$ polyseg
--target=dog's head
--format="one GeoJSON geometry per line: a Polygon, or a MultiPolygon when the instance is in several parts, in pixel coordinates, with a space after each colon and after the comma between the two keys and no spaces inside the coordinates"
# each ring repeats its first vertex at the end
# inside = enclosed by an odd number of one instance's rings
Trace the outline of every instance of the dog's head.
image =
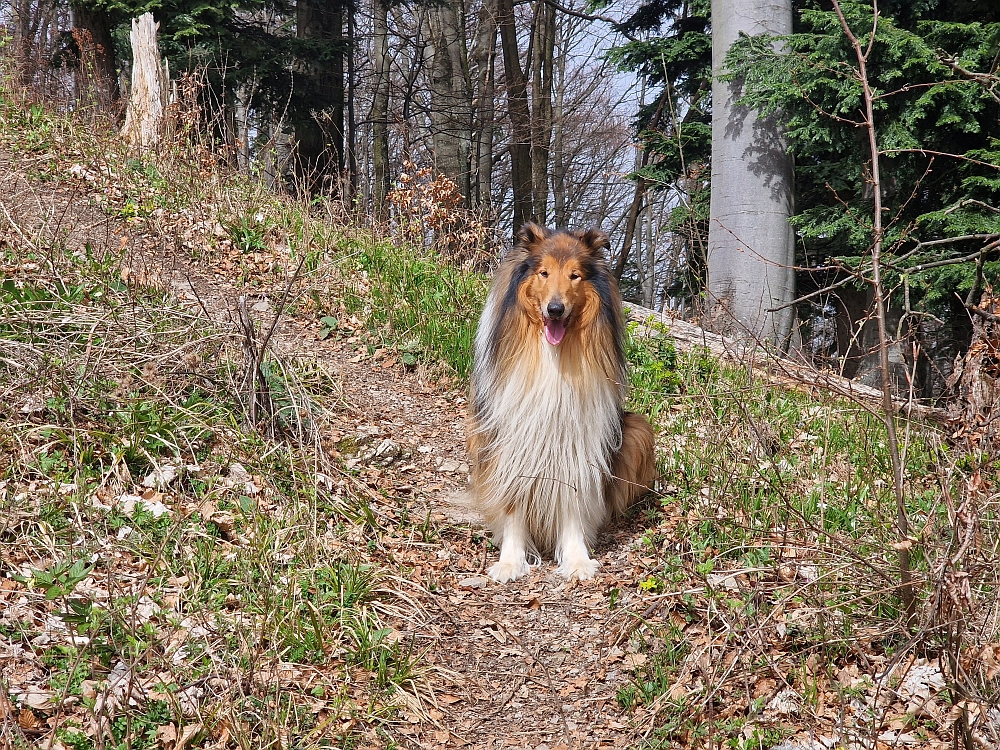
{"type": "Polygon", "coordinates": [[[528,222],[520,230],[517,237],[517,246],[524,254],[525,275],[518,290],[518,298],[526,314],[543,328],[546,341],[553,346],[559,346],[568,329],[589,324],[598,313],[602,302],[601,288],[608,284],[608,274],[603,253],[608,244],[608,236],[597,228],[581,232],[552,231],[528,222]]]}

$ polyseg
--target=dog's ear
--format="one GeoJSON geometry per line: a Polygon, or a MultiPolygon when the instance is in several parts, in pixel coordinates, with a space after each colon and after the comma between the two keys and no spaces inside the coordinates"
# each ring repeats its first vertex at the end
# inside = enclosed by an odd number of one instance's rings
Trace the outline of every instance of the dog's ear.
{"type": "Polygon", "coordinates": [[[532,222],[526,222],[519,230],[516,236],[517,244],[526,249],[530,249],[535,245],[539,244],[549,237],[550,231],[532,222]]]}
{"type": "Polygon", "coordinates": [[[608,235],[598,228],[594,228],[581,232],[579,232],[577,236],[593,255],[603,256],[603,251],[610,246],[610,241],[608,235]]]}

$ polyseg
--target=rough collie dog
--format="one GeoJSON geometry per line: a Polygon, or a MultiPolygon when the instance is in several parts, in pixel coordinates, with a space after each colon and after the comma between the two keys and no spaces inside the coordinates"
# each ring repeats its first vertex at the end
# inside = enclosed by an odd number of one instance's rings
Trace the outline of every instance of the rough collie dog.
{"type": "Polygon", "coordinates": [[[530,223],[521,228],[515,246],[499,268],[480,319],[476,338],[468,445],[471,462],[471,496],[500,547],[500,561],[489,569],[490,578],[505,583],[529,573],[528,558],[553,552],[561,573],[568,579],[591,579],[600,564],[589,556],[589,546],[611,513],[624,511],[633,500],[648,491],[655,479],[654,434],[644,417],[622,411],[627,379],[623,345],[623,314],[619,291],[603,257],[609,238],[599,230],[580,232],[552,231],[530,223]]]}

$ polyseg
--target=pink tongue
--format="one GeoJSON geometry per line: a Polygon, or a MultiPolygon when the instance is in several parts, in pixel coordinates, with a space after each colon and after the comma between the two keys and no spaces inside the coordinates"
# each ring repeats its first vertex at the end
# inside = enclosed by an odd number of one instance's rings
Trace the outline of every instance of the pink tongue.
{"type": "Polygon", "coordinates": [[[563,338],[565,333],[565,325],[563,321],[559,320],[546,319],[544,323],[544,329],[545,337],[548,343],[553,346],[559,345],[563,338]]]}

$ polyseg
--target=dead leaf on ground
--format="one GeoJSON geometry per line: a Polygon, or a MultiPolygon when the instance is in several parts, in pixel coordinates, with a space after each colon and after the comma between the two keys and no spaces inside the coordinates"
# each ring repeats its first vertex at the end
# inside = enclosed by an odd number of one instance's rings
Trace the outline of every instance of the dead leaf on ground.
{"type": "Polygon", "coordinates": [[[22,708],[18,714],[18,726],[25,731],[32,731],[37,729],[41,722],[39,721],[34,712],[26,708],[22,708]]]}

